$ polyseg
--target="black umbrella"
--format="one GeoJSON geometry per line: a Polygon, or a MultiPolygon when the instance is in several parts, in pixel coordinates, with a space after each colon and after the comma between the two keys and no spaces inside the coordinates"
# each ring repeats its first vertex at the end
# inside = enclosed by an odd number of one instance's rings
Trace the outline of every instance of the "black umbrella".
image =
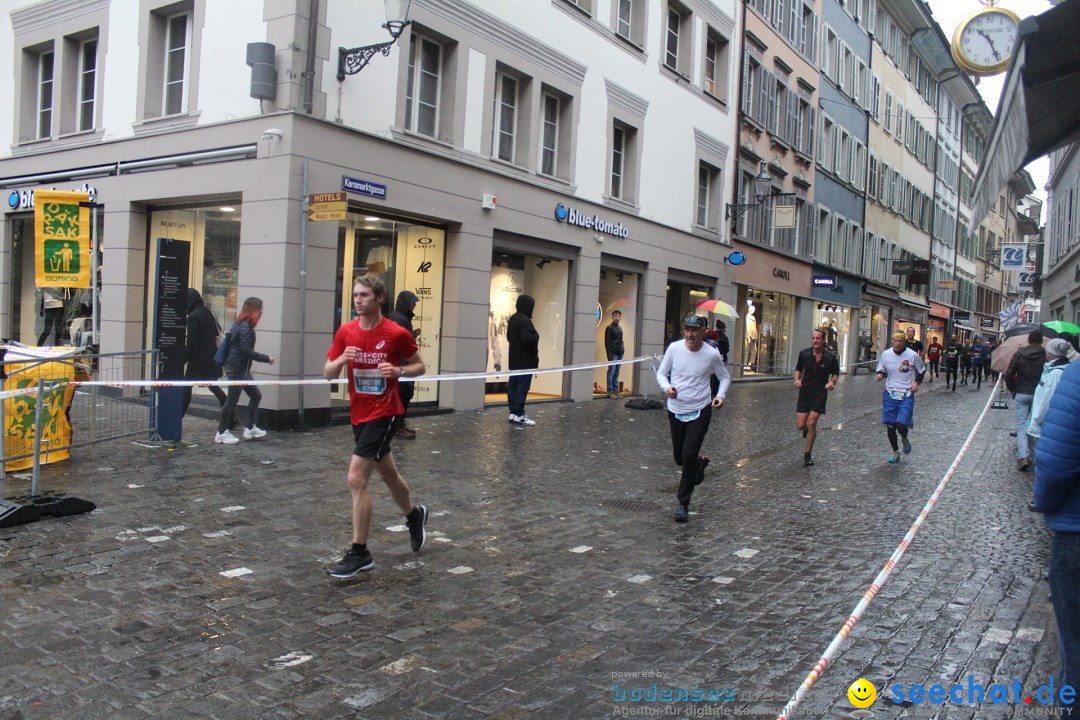
{"type": "Polygon", "coordinates": [[[1023,335],[1025,336],[1034,331],[1041,330],[1038,325],[1030,323],[1022,323],[1013,326],[1004,332],[1005,338],[1023,335]]]}

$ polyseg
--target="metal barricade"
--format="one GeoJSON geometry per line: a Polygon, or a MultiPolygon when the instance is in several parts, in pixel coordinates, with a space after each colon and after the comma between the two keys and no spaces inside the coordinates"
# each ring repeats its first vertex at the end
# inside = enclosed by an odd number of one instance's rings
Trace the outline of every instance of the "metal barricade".
{"type": "Polygon", "coordinates": [[[11,470],[33,469],[33,494],[37,493],[38,465],[66,459],[73,448],[92,447],[99,442],[130,436],[156,436],[157,417],[151,391],[146,388],[122,386],[123,382],[153,380],[158,376],[156,350],[100,354],[78,350],[50,357],[36,348],[14,348],[0,365],[1,388],[0,419],[4,441],[0,449],[0,480],[11,470]],[[67,383],[88,380],[115,382],[119,386],[76,388],[67,383]]]}

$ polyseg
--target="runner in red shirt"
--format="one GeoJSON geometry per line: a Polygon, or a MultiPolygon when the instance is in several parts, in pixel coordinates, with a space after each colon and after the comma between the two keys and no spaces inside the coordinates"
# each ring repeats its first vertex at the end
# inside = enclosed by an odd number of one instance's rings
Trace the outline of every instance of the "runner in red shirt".
{"type": "Polygon", "coordinates": [[[927,375],[930,382],[935,377],[939,377],[939,363],[944,348],[939,342],[938,337],[934,336],[931,343],[926,347],[926,357],[928,361],[929,369],[927,375]]]}
{"type": "Polygon", "coordinates": [[[369,275],[357,278],[353,290],[353,301],[358,318],[340,326],[328,352],[324,372],[326,379],[336,379],[346,367],[349,384],[350,406],[355,445],[348,471],[348,485],[352,498],[353,543],[340,562],[327,570],[330,575],[346,579],[374,567],[374,561],[366,545],[370,527],[372,507],[368,484],[373,471],[377,471],[400,509],[405,514],[413,552],[419,551],[425,543],[428,512],[424,505],[413,505],[409,487],[398,471],[391,452],[390,442],[399,426],[404,412],[398,391],[398,378],[424,375],[426,368],[411,332],[382,316],[380,307],[385,297],[385,286],[378,278],[369,275]]]}

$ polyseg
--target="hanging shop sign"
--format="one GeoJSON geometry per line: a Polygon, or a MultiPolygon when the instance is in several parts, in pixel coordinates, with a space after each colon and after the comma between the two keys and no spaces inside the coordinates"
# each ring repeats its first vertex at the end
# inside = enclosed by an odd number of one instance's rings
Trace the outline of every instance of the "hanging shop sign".
{"type": "Polygon", "coordinates": [[[629,231],[621,222],[615,223],[605,220],[597,215],[589,215],[572,207],[559,203],[555,209],[555,218],[559,221],[587,229],[593,230],[604,235],[609,235],[625,239],[628,237],[629,231]]]}

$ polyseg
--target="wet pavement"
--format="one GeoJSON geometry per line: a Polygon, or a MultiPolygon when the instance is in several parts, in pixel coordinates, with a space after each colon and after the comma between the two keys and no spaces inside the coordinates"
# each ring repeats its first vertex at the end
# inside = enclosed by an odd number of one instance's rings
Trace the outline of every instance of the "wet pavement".
{"type": "MultiPolygon", "coordinates": [[[[917,399],[913,454],[892,466],[880,417],[880,385],[866,374],[842,379],[822,420],[813,468],[802,467],[802,438],[794,429],[795,392],[789,382],[735,383],[704,444],[713,461],[685,526],[671,522],[679,473],[671,458],[665,412],[627,409],[621,400],[529,405],[536,427],[510,426],[504,408],[417,418],[418,440],[395,444],[395,456],[415,496],[431,510],[428,545],[413,555],[401,517],[378,479],[373,480],[373,571],[342,582],[324,573],[347,545],[350,532],[345,470],[352,444],[349,427],[278,433],[234,446],[213,445],[213,422],[194,418],[185,427],[186,446],[171,450],[112,441],[42,471],[41,487],[97,502],[96,512],[0,530],[0,718],[430,718],[775,717],[825,649],[912,523],[960,448],[990,393],[929,383],[917,399]]],[[[893,704],[891,687],[1022,682],[1026,698],[1058,671],[1056,633],[1044,578],[1050,538],[1040,516],[1026,510],[1033,476],[1013,470],[1010,410],[992,410],[950,484],[885,588],[800,707],[800,717],[851,717],[847,686],[863,676],[878,688],[874,717],[997,718],[1043,709],[1010,697],[1008,703],[893,704]]],[[[29,480],[9,475],[0,496],[24,494],[29,480]]]]}

